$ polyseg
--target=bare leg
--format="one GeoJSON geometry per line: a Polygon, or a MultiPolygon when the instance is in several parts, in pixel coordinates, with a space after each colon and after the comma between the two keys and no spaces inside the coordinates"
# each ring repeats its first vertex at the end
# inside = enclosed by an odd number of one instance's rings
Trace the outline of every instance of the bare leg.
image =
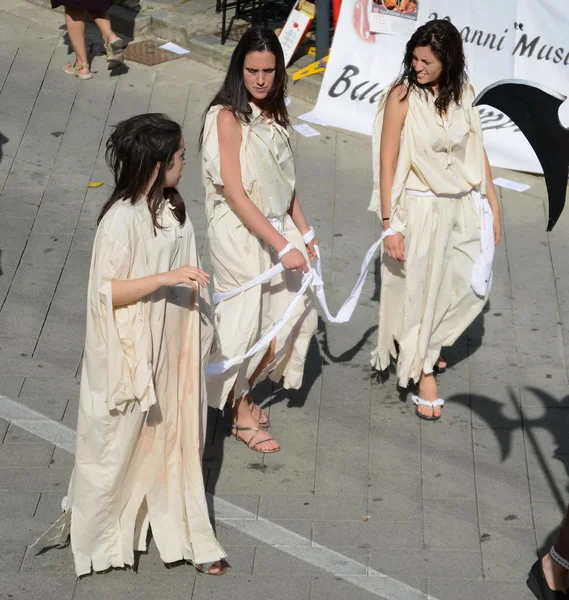
{"type": "MultiPolygon", "coordinates": [[[[75,64],[84,67],[77,72],[88,75],[89,71],[87,53],[85,41],[85,28],[83,16],[83,11],[80,9],[74,9],[65,7],[65,17],[66,27],[73,50],[76,56],[75,64]]],[[[65,68],[74,67],[71,63],[65,68]]]]}
{"type": "Polygon", "coordinates": [[[543,571],[548,585],[551,590],[567,593],[568,588],[567,583],[567,579],[569,571],[554,561],[549,553],[542,558],[542,565],[543,571]]]}
{"type": "Polygon", "coordinates": [[[119,37],[112,31],[110,20],[107,12],[103,11],[88,11],[91,17],[99,29],[105,43],[111,42],[119,37]]]}
{"type": "MultiPolygon", "coordinates": [[[[251,401],[249,393],[234,401],[233,412],[233,424],[243,427],[259,428],[259,419],[251,412],[250,403],[251,401]]],[[[280,448],[278,442],[273,439],[271,435],[264,431],[257,433],[253,431],[239,432],[239,437],[246,442],[251,440],[255,435],[254,443],[259,442],[264,442],[256,444],[256,449],[263,451],[274,451],[280,448]]],[[[273,340],[268,348],[266,353],[249,381],[250,385],[252,385],[265,368],[274,360],[275,352],[275,340],[273,340]]]]}
{"type": "MultiPolygon", "coordinates": [[[[436,381],[434,375],[422,373],[419,380],[419,397],[426,401],[432,402],[438,400],[438,390],[436,381]]],[[[440,417],[442,413],[442,407],[439,406],[432,408],[422,405],[417,406],[417,411],[421,414],[428,417],[440,417]]]]}

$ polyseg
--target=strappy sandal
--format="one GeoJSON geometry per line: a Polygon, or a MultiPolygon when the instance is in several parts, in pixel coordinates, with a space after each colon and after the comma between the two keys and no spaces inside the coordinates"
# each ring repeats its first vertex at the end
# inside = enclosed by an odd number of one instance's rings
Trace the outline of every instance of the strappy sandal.
{"type": "Polygon", "coordinates": [[[198,572],[203,573],[214,576],[220,576],[225,574],[228,569],[228,565],[226,561],[222,559],[213,563],[199,564],[194,565],[198,572]],[[220,569],[216,572],[211,572],[212,568],[220,569]]]}
{"type": "Polygon", "coordinates": [[[261,440],[255,443],[253,441],[261,431],[266,432],[261,429],[257,427],[251,427],[239,426],[234,424],[230,426],[231,433],[237,440],[246,444],[248,448],[256,452],[263,453],[275,453],[280,451],[280,447],[275,449],[263,450],[257,448],[257,445],[272,441],[276,441],[276,439],[271,436],[267,439],[261,440]],[[256,432],[248,442],[238,435],[240,431],[252,431],[256,432]]]}
{"type": "Polygon", "coordinates": [[[107,69],[112,70],[118,67],[124,63],[124,56],[123,52],[124,46],[123,42],[121,38],[117,37],[113,41],[109,42],[107,41],[104,45],[107,63],[107,69]]]}
{"type": "MultiPolygon", "coordinates": [[[[417,406],[425,406],[433,409],[439,406],[444,406],[444,399],[438,399],[434,401],[427,401],[422,399],[416,395],[412,395],[412,399],[413,403],[417,406]]],[[[417,408],[415,412],[417,416],[421,419],[429,421],[438,421],[442,415],[436,416],[427,416],[420,413],[417,408]]]]}
{"type": "Polygon", "coordinates": [[[79,73],[79,71],[85,69],[89,69],[89,65],[81,65],[68,63],[63,69],[64,73],[70,75],[75,76],[81,80],[87,80],[92,79],[93,76],[91,72],[87,73],[79,73]]]}
{"type": "Polygon", "coordinates": [[[258,422],[260,427],[263,429],[268,429],[270,426],[270,420],[267,414],[263,412],[259,406],[252,402],[250,405],[250,412],[255,419],[254,409],[257,408],[259,412],[258,422]],[[267,420],[262,422],[260,420],[264,415],[267,420]]]}

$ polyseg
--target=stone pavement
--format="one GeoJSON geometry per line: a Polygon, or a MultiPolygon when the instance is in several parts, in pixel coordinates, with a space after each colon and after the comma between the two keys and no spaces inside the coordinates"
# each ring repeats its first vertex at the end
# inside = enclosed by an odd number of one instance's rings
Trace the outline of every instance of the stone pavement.
{"type": "MultiPolygon", "coordinates": [[[[284,447],[277,455],[260,456],[226,436],[226,421],[212,411],[204,467],[210,493],[267,521],[216,519],[217,533],[230,557],[231,573],[219,578],[197,575],[187,566],[164,568],[153,546],[140,558],[138,575],[121,570],[76,581],[69,548],[36,555],[27,548],[58,515],[73,463],[71,453],[0,418],[0,600],[153,598],[157,593],[168,599],[362,600],[427,598],[442,600],[529,600],[524,578],[538,551],[548,548],[569,497],[569,409],[567,363],[569,336],[569,217],[566,213],[552,234],[545,234],[544,185],[542,178],[496,170],[499,174],[532,185],[526,194],[501,190],[505,233],[497,254],[493,296],[483,315],[446,355],[452,367],[440,377],[441,396],[447,399],[443,420],[436,424],[419,421],[391,378],[373,379],[368,359],[377,324],[377,277],[370,276],[352,323],[334,326],[323,323],[311,349],[304,388],[294,395],[268,385],[259,390],[258,401],[270,400],[271,429],[284,447]],[[411,587],[379,595],[376,584],[381,573],[386,584],[397,580],[411,587]],[[318,558],[341,555],[351,566],[350,575],[318,558]]],[[[97,212],[110,191],[110,176],[104,163],[103,146],[113,123],[144,111],[163,111],[183,124],[189,161],[180,187],[203,249],[204,211],[196,144],[202,111],[221,81],[222,74],[184,58],[152,69],[133,64],[121,77],[109,77],[100,58],[94,60],[95,79],[85,83],[61,73],[68,52],[62,37],[61,16],[16,0],[2,0],[0,18],[0,394],[74,430],[78,397],[78,372],[83,346],[86,281],[97,212]],[[105,181],[103,188],[87,189],[89,181],[105,181]]],[[[330,304],[337,308],[356,278],[360,259],[378,235],[379,223],[366,211],[371,185],[370,138],[317,126],[321,137],[294,137],[300,198],[321,239],[330,304]]],[[[293,98],[291,114],[303,114],[310,106],[293,98]]]]}

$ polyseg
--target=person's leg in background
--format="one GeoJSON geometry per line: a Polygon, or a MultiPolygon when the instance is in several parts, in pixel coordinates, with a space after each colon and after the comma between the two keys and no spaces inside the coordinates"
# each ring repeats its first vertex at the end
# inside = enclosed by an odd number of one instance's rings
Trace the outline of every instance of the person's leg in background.
{"type": "Polygon", "coordinates": [[[539,600],[569,600],[568,587],[567,579],[569,574],[569,506],[563,520],[558,538],[551,550],[542,559],[538,559],[531,569],[527,583],[529,587],[539,600]]]}
{"type": "Polygon", "coordinates": [[[70,42],[76,57],[74,63],[69,63],[64,67],[64,71],[68,74],[75,75],[81,79],[88,79],[92,77],[89,66],[85,38],[85,28],[83,10],[74,8],[65,7],[65,20],[70,42]]]}

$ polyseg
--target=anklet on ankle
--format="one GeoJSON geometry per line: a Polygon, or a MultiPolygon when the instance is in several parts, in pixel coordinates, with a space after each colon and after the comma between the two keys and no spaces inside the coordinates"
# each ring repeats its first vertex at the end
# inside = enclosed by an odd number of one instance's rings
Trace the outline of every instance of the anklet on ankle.
{"type": "Polygon", "coordinates": [[[569,571],[569,561],[559,555],[554,546],[553,546],[550,551],[551,558],[558,564],[564,568],[569,571]]]}

